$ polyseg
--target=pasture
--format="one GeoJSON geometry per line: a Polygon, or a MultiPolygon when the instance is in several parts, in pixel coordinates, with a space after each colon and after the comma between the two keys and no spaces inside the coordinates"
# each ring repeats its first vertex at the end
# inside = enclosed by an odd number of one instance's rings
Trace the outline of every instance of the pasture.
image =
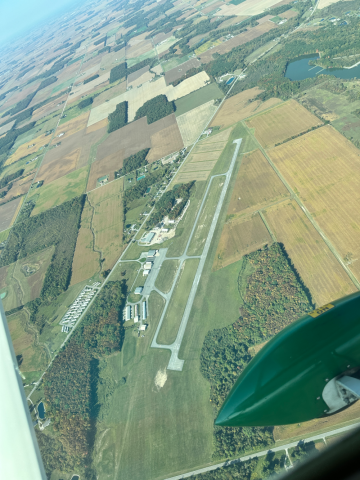
{"type": "Polygon", "coordinates": [[[32,378],[31,374],[45,369],[48,362],[48,356],[44,347],[37,342],[35,334],[28,326],[28,314],[23,310],[8,317],[8,325],[15,353],[16,356],[21,355],[22,357],[22,361],[20,365],[20,369],[25,378],[26,383],[32,378]]]}
{"type": "Polygon", "coordinates": [[[123,203],[122,199],[123,195],[123,180],[118,180],[93,191],[88,194],[88,199],[89,203],[94,210],[92,221],[92,226],[95,237],[95,249],[101,251],[102,269],[104,271],[112,268],[119,257],[123,249],[123,203]]]}
{"type": "Polygon", "coordinates": [[[78,234],[75,251],[73,259],[72,268],[71,285],[78,283],[90,278],[100,270],[100,254],[94,251],[94,238],[91,229],[91,224],[93,212],[93,208],[86,201],[81,218],[81,225],[78,234]]]}
{"type": "Polygon", "coordinates": [[[286,198],[290,195],[288,191],[259,149],[243,156],[231,197],[227,213],[230,216],[248,214],[253,212],[270,204],[286,198]]]}
{"type": "Polygon", "coordinates": [[[358,182],[357,177],[360,170],[359,151],[344,137],[330,126],[324,126],[284,144],[270,151],[269,155],[276,166],[298,195],[325,234],[351,269],[356,277],[360,279],[360,248],[358,238],[360,227],[360,201],[358,195],[358,182]]]}
{"type": "Polygon", "coordinates": [[[212,100],[221,99],[225,96],[216,83],[212,83],[195,91],[176,100],[175,103],[176,108],[175,113],[176,116],[180,116],[212,100]]]}
{"type": "Polygon", "coordinates": [[[29,199],[33,200],[36,204],[31,216],[33,216],[55,206],[59,205],[77,196],[81,195],[85,190],[88,170],[87,166],[74,171],[46,185],[46,184],[39,188],[34,188],[29,194],[29,199]]]}
{"type": "Polygon", "coordinates": [[[355,287],[347,274],[323,241],[320,235],[309,221],[295,201],[281,203],[264,211],[265,218],[278,241],[284,244],[286,250],[305,284],[309,289],[316,305],[320,306],[356,291],[355,287]]]}
{"type": "Polygon", "coordinates": [[[198,107],[191,110],[184,114],[177,117],[177,122],[182,138],[185,147],[193,144],[198,137],[207,126],[212,116],[215,112],[217,108],[214,104],[213,100],[212,100],[198,107]]]}
{"type": "Polygon", "coordinates": [[[264,246],[272,243],[272,239],[259,213],[256,213],[249,217],[239,219],[235,219],[226,223],[223,228],[216,252],[214,262],[212,267],[214,271],[225,267],[240,260],[243,256],[264,246]]]}
{"type": "Polygon", "coordinates": [[[40,294],[47,269],[50,264],[52,256],[54,252],[54,247],[50,247],[46,249],[18,260],[14,263],[0,268],[0,293],[6,293],[3,302],[5,310],[10,310],[26,303],[40,296],[40,294]]]}
{"type": "Polygon", "coordinates": [[[176,282],[175,288],[160,329],[157,338],[157,343],[169,345],[175,341],[182,318],[197,269],[199,261],[199,259],[188,259],[182,264],[180,273],[176,282]]]}
{"type": "Polygon", "coordinates": [[[265,148],[270,148],[291,138],[291,137],[307,131],[312,128],[322,124],[322,121],[316,117],[294,100],[290,100],[275,107],[268,111],[253,117],[246,122],[249,127],[255,129],[255,136],[260,143],[265,148]]]}
{"type": "Polygon", "coordinates": [[[20,209],[23,200],[24,199],[20,197],[0,206],[0,232],[8,229],[12,224],[15,219],[19,209],[20,209]]]}

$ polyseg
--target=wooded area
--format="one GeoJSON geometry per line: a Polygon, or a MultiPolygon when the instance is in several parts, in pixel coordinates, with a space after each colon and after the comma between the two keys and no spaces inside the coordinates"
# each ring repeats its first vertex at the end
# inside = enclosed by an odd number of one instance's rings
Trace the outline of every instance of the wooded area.
{"type": "Polygon", "coordinates": [[[188,201],[190,197],[191,191],[196,181],[192,181],[185,184],[178,184],[174,186],[172,190],[165,192],[155,205],[155,210],[151,215],[148,221],[148,227],[151,228],[161,221],[166,215],[171,219],[176,219],[180,215],[188,201]]]}
{"type": "Polygon", "coordinates": [[[146,148],[124,159],[122,168],[115,172],[115,178],[125,175],[130,172],[140,168],[141,167],[148,164],[146,157],[150,149],[146,148]]]}
{"type": "Polygon", "coordinates": [[[125,101],[116,105],[116,107],[115,111],[108,115],[108,133],[110,133],[125,126],[127,124],[128,120],[128,103],[129,102],[125,101]]]}
{"type": "Polygon", "coordinates": [[[136,113],[135,120],[136,120],[145,116],[147,117],[147,123],[150,124],[165,117],[169,115],[175,111],[175,105],[173,101],[169,102],[166,95],[161,94],[151,99],[146,102],[138,109],[136,113]]]}

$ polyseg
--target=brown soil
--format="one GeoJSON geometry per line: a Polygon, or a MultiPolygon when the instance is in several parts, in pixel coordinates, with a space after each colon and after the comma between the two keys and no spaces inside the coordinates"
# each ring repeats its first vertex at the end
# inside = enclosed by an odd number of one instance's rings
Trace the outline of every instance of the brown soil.
{"type": "Polygon", "coordinates": [[[0,205],[0,231],[6,230],[10,226],[15,213],[19,204],[22,199],[21,200],[21,197],[14,200],[3,205],[0,205]]]}
{"type": "Polygon", "coordinates": [[[136,80],[149,70],[149,65],[146,66],[129,75],[127,78],[128,85],[136,80]]]}
{"type": "Polygon", "coordinates": [[[76,169],[78,160],[80,156],[81,151],[80,147],[69,154],[61,158],[56,159],[49,162],[43,163],[37,176],[37,180],[42,180],[46,183],[49,183],[67,174],[76,169]]]}
{"type": "Polygon", "coordinates": [[[166,85],[168,85],[172,82],[182,77],[188,70],[192,68],[196,68],[200,66],[200,63],[198,59],[191,59],[172,69],[165,73],[165,77],[166,85]]]}

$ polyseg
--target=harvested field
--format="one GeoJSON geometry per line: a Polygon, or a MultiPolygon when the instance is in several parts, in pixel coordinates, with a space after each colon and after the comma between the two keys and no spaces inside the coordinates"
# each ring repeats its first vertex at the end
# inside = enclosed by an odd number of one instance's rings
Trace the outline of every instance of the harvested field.
{"type": "Polygon", "coordinates": [[[199,163],[205,162],[211,160],[217,160],[222,150],[218,151],[211,151],[200,153],[195,152],[196,148],[195,148],[189,157],[186,162],[186,164],[191,163],[196,163],[201,162],[199,163]]]}
{"type": "Polygon", "coordinates": [[[216,160],[212,160],[214,161],[206,161],[195,163],[188,163],[182,167],[181,173],[188,172],[194,172],[207,170],[211,171],[214,166],[215,166],[216,162],[216,160]]]}
{"type": "Polygon", "coordinates": [[[186,147],[194,143],[195,141],[207,126],[212,116],[215,112],[217,108],[214,104],[213,100],[210,101],[184,114],[177,117],[177,122],[183,141],[185,147],[186,147]]]}
{"type": "MultiPolygon", "coordinates": [[[[258,1],[251,0],[247,0],[239,5],[228,4],[224,5],[216,14],[218,16],[230,16],[234,15],[239,16],[250,16],[257,15],[263,12],[267,9],[279,3],[277,0],[256,0],[258,1]]],[[[289,1],[282,4],[290,3],[289,1]]]]}
{"type": "Polygon", "coordinates": [[[210,174],[210,170],[206,170],[208,171],[196,171],[186,172],[177,174],[172,183],[172,185],[178,184],[181,183],[186,183],[194,180],[199,181],[203,181],[207,180],[210,174]]]}
{"type": "Polygon", "coordinates": [[[18,160],[22,157],[37,152],[40,148],[45,146],[49,140],[49,136],[45,136],[44,134],[30,141],[25,143],[18,148],[6,161],[4,165],[6,166],[10,165],[18,160]]]}
{"type": "Polygon", "coordinates": [[[84,167],[74,171],[50,183],[32,191],[29,198],[35,201],[36,205],[32,212],[31,216],[34,216],[41,212],[65,202],[84,193],[86,185],[88,167],[84,167]]]}
{"type": "Polygon", "coordinates": [[[108,120],[106,117],[105,119],[87,128],[86,129],[86,135],[90,133],[92,133],[100,129],[106,129],[107,131],[108,120]]]}
{"type": "Polygon", "coordinates": [[[209,6],[203,9],[202,10],[202,14],[207,14],[220,7],[223,6],[224,3],[222,1],[218,1],[218,2],[213,3],[209,6]]]}
{"type": "Polygon", "coordinates": [[[62,96],[34,111],[32,118],[33,121],[37,121],[41,119],[46,116],[50,115],[57,111],[60,116],[60,114],[63,106],[63,102],[65,102],[67,97],[67,94],[66,94],[62,96]]]}
{"type": "Polygon", "coordinates": [[[0,205],[0,232],[4,230],[5,230],[11,226],[13,220],[16,216],[19,205],[21,205],[23,198],[22,199],[21,197],[14,200],[3,205],[0,205]]]}
{"type": "Polygon", "coordinates": [[[110,72],[111,71],[107,72],[90,82],[79,86],[80,87],[74,87],[71,93],[73,94],[71,96],[72,100],[73,100],[81,95],[85,95],[86,94],[95,87],[97,87],[103,84],[105,85],[108,81],[110,76],[110,72]]]}
{"type": "Polygon", "coordinates": [[[165,73],[165,77],[166,85],[168,85],[172,82],[182,77],[186,72],[192,68],[197,68],[201,65],[200,64],[199,60],[195,58],[196,59],[191,59],[174,68],[170,70],[165,73]]]}
{"type": "Polygon", "coordinates": [[[59,142],[62,142],[70,136],[85,128],[86,127],[90,112],[88,111],[83,114],[78,116],[59,126],[56,132],[56,136],[54,138],[52,142],[53,145],[59,142]],[[65,134],[60,137],[58,136],[62,133],[65,134]]]}
{"type": "Polygon", "coordinates": [[[71,154],[75,150],[79,148],[81,149],[80,155],[77,164],[77,168],[87,165],[89,158],[92,146],[100,140],[106,133],[106,127],[95,129],[93,126],[88,134],[88,129],[84,128],[81,130],[62,141],[60,146],[47,151],[44,160],[44,164],[56,159],[58,160],[71,154]]]}
{"type": "Polygon", "coordinates": [[[257,87],[244,91],[225,100],[221,107],[209,126],[219,126],[222,128],[233,124],[244,119],[252,113],[260,103],[260,101],[251,101],[263,91],[257,87]]]}
{"type": "Polygon", "coordinates": [[[79,148],[62,158],[53,160],[49,162],[43,162],[37,176],[37,181],[43,180],[45,184],[47,184],[73,171],[77,168],[77,163],[80,157],[81,149],[79,148]]]}
{"type": "Polygon", "coordinates": [[[1,136],[11,129],[15,122],[15,120],[11,121],[11,122],[4,125],[0,127],[0,136],[1,136]]]}
{"type": "Polygon", "coordinates": [[[162,65],[160,64],[157,65],[150,70],[154,72],[156,73],[154,74],[160,75],[163,71],[162,65]]]}
{"type": "Polygon", "coordinates": [[[145,102],[158,95],[163,94],[167,95],[169,101],[175,100],[203,87],[209,80],[208,76],[204,71],[182,82],[176,87],[171,86],[166,86],[164,77],[152,83],[145,83],[139,88],[130,90],[121,95],[115,97],[99,106],[92,109],[89,118],[88,127],[102,120],[115,110],[117,104],[128,100],[128,114],[129,122],[133,120],[137,111],[145,102]]]}
{"type": "Polygon", "coordinates": [[[17,307],[39,297],[47,270],[50,264],[52,256],[54,252],[54,247],[50,247],[21,259],[16,262],[4,267],[0,268],[0,293],[6,292],[6,296],[3,300],[5,310],[9,310],[17,307]]]}
{"type": "Polygon", "coordinates": [[[146,72],[142,74],[142,75],[132,82],[130,84],[129,80],[127,80],[128,84],[129,87],[136,88],[141,85],[151,80],[154,76],[155,75],[151,72],[147,71],[146,72]]]}
{"type": "Polygon", "coordinates": [[[143,41],[138,44],[126,49],[126,59],[128,59],[135,58],[148,52],[153,49],[152,42],[149,40],[145,40],[147,41],[143,41]]]}
{"type": "Polygon", "coordinates": [[[227,213],[229,215],[248,214],[275,202],[284,199],[290,195],[288,191],[259,149],[255,151],[243,157],[233,190],[227,213]]]}
{"type": "Polygon", "coordinates": [[[11,198],[26,194],[28,191],[35,174],[35,172],[34,172],[29,175],[14,182],[12,187],[5,197],[4,198],[0,200],[0,203],[4,203],[10,200],[11,198]]]}
{"type": "Polygon", "coordinates": [[[360,221],[360,202],[358,192],[358,173],[360,173],[360,152],[349,141],[330,126],[324,126],[273,149],[269,153],[271,158],[284,177],[295,190],[320,227],[356,276],[360,279],[360,248],[359,241],[360,221]]]}
{"type": "Polygon", "coordinates": [[[264,212],[265,218],[278,241],[283,243],[295,267],[308,288],[317,306],[320,306],[354,292],[356,288],[344,270],[323,241],[321,236],[312,225],[296,202],[292,201],[282,203],[269,209],[264,212]]]}
{"type": "Polygon", "coordinates": [[[21,372],[27,378],[27,372],[32,372],[43,371],[46,367],[49,361],[45,350],[41,345],[36,345],[36,339],[34,334],[27,325],[28,318],[25,311],[20,311],[8,318],[8,325],[16,357],[17,355],[22,355],[21,372]]]}
{"type": "Polygon", "coordinates": [[[95,248],[102,252],[101,258],[104,259],[102,266],[103,271],[112,268],[122,252],[124,247],[122,243],[123,233],[123,181],[121,179],[89,193],[88,198],[90,204],[94,209],[94,213],[92,225],[95,236],[95,248]]]}
{"type": "Polygon", "coordinates": [[[260,115],[257,115],[247,121],[248,126],[255,129],[255,136],[264,148],[269,148],[290,138],[303,132],[305,132],[311,128],[322,124],[322,121],[316,117],[294,100],[290,100],[260,115]]]}
{"type": "MultiPolygon", "coordinates": [[[[295,10],[289,10],[285,12],[280,14],[281,18],[288,19],[295,17],[299,14],[299,12],[295,10]]],[[[321,0],[320,1],[321,3],[321,0]]]]}
{"type": "Polygon", "coordinates": [[[73,259],[72,270],[71,285],[81,282],[91,277],[100,270],[100,257],[99,253],[93,250],[93,240],[94,242],[93,234],[91,230],[91,222],[93,211],[88,202],[85,203],[81,218],[81,225],[79,231],[74,255],[73,259]]]}
{"type": "Polygon", "coordinates": [[[110,88],[109,88],[102,93],[96,97],[95,97],[93,101],[92,108],[94,108],[113,98],[122,94],[126,91],[126,81],[124,81],[120,83],[110,88]]]}
{"type": "Polygon", "coordinates": [[[127,77],[127,81],[128,85],[135,81],[145,73],[149,71],[150,66],[148,65],[146,65],[146,66],[134,72],[127,77]]]}
{"type": "MultiPolygon", "coordinates": [[[[161,130],[152,134],[150,138],[151,144],[151,149],[146,158],[149,163],[151,163],[172,153],[181,150],[184,146],[180,131],[178,125],[175,123],[173,123],[161,130]]],[[[169,117],[164,117],[167,119],[169,117]]]]}
{"type": "Polygon", "coordinates": [[[215,270],[225,267],[241,259],[244,255],[256,250],[267,244],[272,244],[272,239],[259,213],[256,213],[249,218],[239,219],[229,222],[224,225],[216,252],[212,269],[215,270]]]}
{"type": "MultiPolygon", "coordinates": [[[[267,21],[252,28],[240,34],[235,36],[229,40],[199,55],[199,58],[202,63],[207,63],[213,60],[213,54],[218,53],[221,55],[230,52],[234,48],[244,44],[260,36],[274,28],[278,28],[276,24],[270,21],[267,21]]],[[[240,6],[245,4],[241,4],[240,6]]]]}
{"type": "Polygon", "coordinates": [[[338,2],[340,0],[320,0],[319,2],[318,9],[322,9],[331,5],[338,2]]]}

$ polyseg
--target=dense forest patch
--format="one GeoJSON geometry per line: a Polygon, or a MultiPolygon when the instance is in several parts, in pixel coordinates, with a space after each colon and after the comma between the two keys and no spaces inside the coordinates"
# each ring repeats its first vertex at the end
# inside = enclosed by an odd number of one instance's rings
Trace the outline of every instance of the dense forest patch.
{"type": "Polygon", "coordinates": [[[137,120],[145,116],[147,117],[147,123],[150,124],[165,117],[169,115],[175,111],[175,105],[173,101],[169,102],[166,95],[161,94],[144,103],[143,106],[138,109],[136,113],[135,120],[137,120]]]}
{"type": "MultiPolygon", "coordinates": [[[[267,340],[305,313],[314,308],[309,292],[293,266],[285,250],[281,244],[275,243],[270,246],[247,255],[244,258],[242,270],[239,274],[239,293],[243,297],[244,305],[241,310],[239,319],[227,327],[210,331],[205,338],[200,357],[200,368],[203,375],[211,383],[210,398],[216,415],[221,406],[240,373],[244,369],[251,359],[249,347],[267,340]],[[245,293],[242,294],[242,276],[247,264],[253,270],[247,281],[245,293]]],[[[240,428],[226,427],[214,427],[214,434],[215,449],[214,458],[228,458],[259,447],[266,447],[274,442],[272,431],[272,427],[244,427],[240,428]]]]}
{"type": "Polygon", "coordinates": [[[115,111],[108,115],[109,124],[108,125],[108,133],[110,133],[116,130],[121,128],[127,124],[128,120],[128,103],[129,102],[125,101],[118,104],[117,105],[115,111]]]}

